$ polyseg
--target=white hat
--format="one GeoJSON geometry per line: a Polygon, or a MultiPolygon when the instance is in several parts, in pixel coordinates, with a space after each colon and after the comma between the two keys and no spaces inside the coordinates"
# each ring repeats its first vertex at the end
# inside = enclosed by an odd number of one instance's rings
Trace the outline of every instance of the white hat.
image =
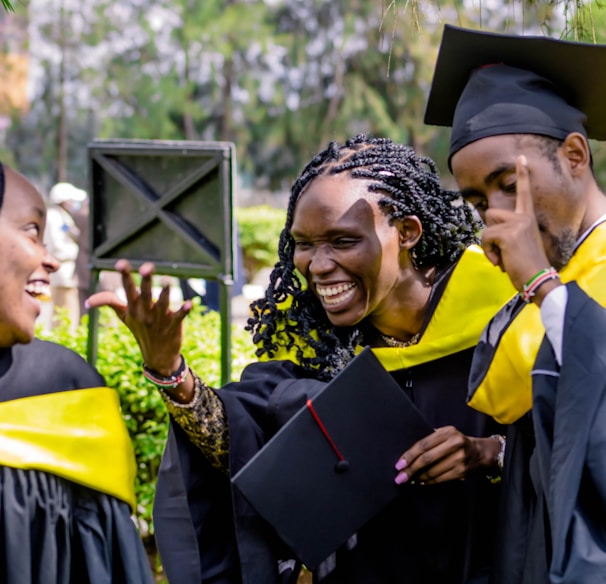
{"type": "Polygon", "coordinates": [[[87,195],[86,191],[76,187],[70,183],[64,182],[59,182],[52,187],[49,193],[49,198],[52,203],[56,204],[60,204],[67,201],[71,201],[82,202],[86,199],[87,195]]]}

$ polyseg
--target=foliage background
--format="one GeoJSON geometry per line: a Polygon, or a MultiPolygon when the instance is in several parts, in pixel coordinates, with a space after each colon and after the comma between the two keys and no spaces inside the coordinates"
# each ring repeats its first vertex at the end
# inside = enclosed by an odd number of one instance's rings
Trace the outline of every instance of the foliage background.
{"type": "MultiPolygon", "coordinates": [[[[24,0],[14,3],[13,18],[29,31],[26,39],[18,42],[9,36],[4,51],[26,53],[30,60],[31,83],[29,108],[11,111],[12,121],[4,140],[4,156],[45,189],[57,180],[67,180],[87,187],[87,144],[94,138],[224,140],[236,143],[240,186],[244,189],[286,190],[305,162],[330,139],[342,140],[361,131],[407,143],[438,161],[445,182],[453,183],[445,163],[449,129],[424,126],[423,115],[442,29],[445,23],[499,32],[541,34],[590,42],[605,41],[606,29],[600,3],[587,0],[469,0],[413,1],[399,0],[179,0],[24,0]]],[[[606,155],[596,143],[595,164],[599,181],[606,179],[606,155]]]]}
{"type": "Polygon", "coordinates": [[[285,223],[286,215],[284,210],[275,208],[268,205],[261,205],[237,209],[236,213],[242,250],[244,267],[248,280],[251,281],[262,268],[273,267],[278,258],[278,246],[280,234],[285,223]]]}

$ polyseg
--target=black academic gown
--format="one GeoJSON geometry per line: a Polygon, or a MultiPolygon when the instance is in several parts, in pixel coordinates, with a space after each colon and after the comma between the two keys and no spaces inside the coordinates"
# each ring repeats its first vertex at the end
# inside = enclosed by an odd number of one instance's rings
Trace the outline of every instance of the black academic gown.
{"type": "MultiPolygon", "coordinates": [[[[228,477],[212,469],[178,426],[172,424],[157,486],[154,515],[156,534],[164,568],[171,584],[226,583],[261,583],[294,582],[298,568],[295,558],[236,490],[230,491],[228,477]]],[[[480,471],[465,480],[432,486],[406,485],[400,498],[357,533],[357,544],[350,550],[339,550],[336,559],[336,569],[326,576],[325,583],[381,583],[488,582],[499,488],[480,471]]],[[[231,474],[235,474],[291,416],[325,386],[314,379],[301,379],[301,371],[291,361],[254,363],[247,367],[239,383],[226,386],[217,392],[225,406],[229,421],[231,474]],[[254,397],[246,391],[252,387],[256,390],[254,397]]],[[[437,427],[452,423],[468,435],[485,436],[501,430],[497,423],[465,406],[466,383],[471,354],[470,349],[435,362],[398,372],[394,376],[431,423],[437,427]]]]}
{"type": "MultiPolygon", "coordinates": [[[[236,584],[240,582],[272,584],[283,584],[295,582],[300,567],[271,529],[236,490],[232,491],[230,478],[212,467],[197,448],[193,446],[179,426],[171,421],[168,439],[159,473],[154,504],[155,533],[164,570],[171,584],[236,584]]],[[[270,361],[263,363],[254,363],[245,368],[239,382],[228,384],[217,392],[226,408],[230,434],[230,467],[232,476],[246,464],[288,418],[325,385],[321,382],[304,378],[299,367],[289,361],[270,361]],[[284,395],[289,396],[286,404],[281,401],[284,395]]]]}
{"type": "MultiPolygon", "coordinates": [[[[230,445],[229,476],[214,469],[176,424],[172,423],[158,479],[154,508],[155,531],[163,567],[171,584],[289,584],[295,581],[301,565],[292,554],[229,481],[298,410],[321,391],[326,384],[309,376],[291,359],[253,363],[244,370],[240,382],[229,384],[217,391],[227,414],[230,445]]],[[[360,530],[346,545],[321,565],[313,579],[324,584],[434,584],[487,584],[494,536],[499,487],[479,471],[462,480],[433,486],[403,485],[401,496],[360,530]]],[[[472,246],[434,288],[428,314],[431,318],[419,344],[405,349],[377,349],[382,363],[434,427],[453,425],[470,436],[490,436],[504,430],[493,419],[466,406],[467,380],[473,349],[488,320],[513,292],[507,277],[485,259],[480,249],[472,246]],[[479,299],[472,313],[460,310],[472,292],[479,299]]]]}
{"type": "Polygon", "coordinates": [[[494,584],[592,584],[606,581],[606,310],[590,298],[574,282],[567,284],[568,296],[564,326],[562,366],[558,366],[549,341],[545,338],[538,353],[533,372],[533,410],[512,425],[508,433],[497,561],[494,584]]]}
{"type": "MultiPolygon", "coordinates": [[[[16,468],[0,465],[0,582],[8,584],[152,584],[153,580],[148,559],[133,521],[129,505],[116,497],[96,491],[56,475],[33,468],[16,468]]],[[[76,353],[54,343],[35,340],[28,344],[0,350],[0,402],[105,385],[103,378],[76,353]]],[[[112,452],[107,452],[107,464],[112,465],[112,452]]],[[[23,407],[28,407],[26,399],[23,407]]]]}

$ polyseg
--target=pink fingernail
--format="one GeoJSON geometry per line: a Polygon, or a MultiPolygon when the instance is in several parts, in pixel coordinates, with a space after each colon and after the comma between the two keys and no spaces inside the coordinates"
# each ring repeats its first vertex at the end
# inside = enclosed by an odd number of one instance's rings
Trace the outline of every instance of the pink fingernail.
{"type": "Polygon", "coordinates": [[[404,459],[400,459],[396,462],[395,466],[396,470],[400,471],[407,467],[407,461],[404,459]]]}
{"type": "Polygon", "coordinates": [[[407,481],[409,477],[408,477],[407,473],[399,473],[395,478],[395,483],[398,484],[402,484],[407,481]]]}

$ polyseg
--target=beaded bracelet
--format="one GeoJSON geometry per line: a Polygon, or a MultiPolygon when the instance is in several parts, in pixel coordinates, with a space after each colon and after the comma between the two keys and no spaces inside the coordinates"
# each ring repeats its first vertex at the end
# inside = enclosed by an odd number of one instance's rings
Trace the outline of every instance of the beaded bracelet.
{"type": "Polygon", "coordinates": [[[542,270],[534,276],[523,286],[523,290],[519,293],[524,302],[530,303],[535,295],[539,287],[548,281],[555,279],[559,279],[560,276],[555,268],[551,267],[542,270]]]}
{"type": "Polygon", "coordinates": [[[178,369],[169,376],[167,377],[161,375],[157,372],[148,368],[144,362],[143,367],[143,374],[146,379],[158,387],[164,389],[171,389],[175,388],[186,380],[189,374],[189,368],[186,363],[184,358],[181,354],[181,363],[178,369]]]}

